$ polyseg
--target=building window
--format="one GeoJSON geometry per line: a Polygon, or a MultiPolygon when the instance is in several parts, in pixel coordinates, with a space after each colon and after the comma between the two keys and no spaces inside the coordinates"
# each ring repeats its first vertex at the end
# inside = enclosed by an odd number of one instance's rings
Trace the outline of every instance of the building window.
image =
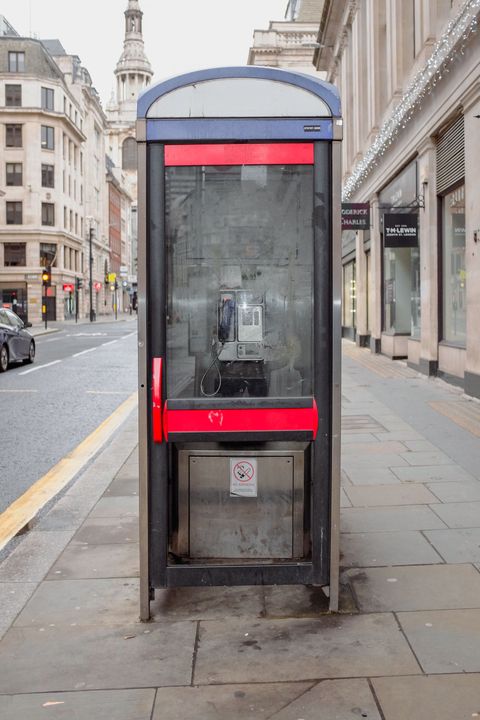
{"type": "Polygon", "coordinates": [[[46,243],[40,243],[40,267],[49,267],[56,266],[56,260],[57,248],[56,244],[46,243]]]}
{"type": "Polygon", "coordinates": [[[6,147],[22,147],[22,125],[18,124],[6,124],[6,147]]]}
{"type": "Polygon", "coordinates": [[[347,264],[343,267],[343,322],[343,326],[354,328],[356,327],[356,263],[354,261],[347,264]]]}
{"type": "Polygon", "coordinates": [[[64,206],[64,229],[67,229],[67,223],[68,215],[68,211],[66,206],[64,206]]]}
{"type": "Polygon", "coordinates": [[[125,170],[137,170],[137,144],[135,139],[130,137],[125,139],[122,146],[122,168],[125,170]]]}
{"type": "Polygon", "coordinates": [[[5,105],[8,107],[20,107],[22,104],[22,86],[18,84],[5,84],[5,105]]]}
{"type": "Polygon", "coordinates": [[[442,283],[443,305],[443,340],[462,346],[466,346],[466,275],[465,252],[465,186],[463,185],[442,197],[442,283]]]}
{"type": "Polygon", "coordinates": [[[54,209],[55,207],[53,203],[42,203],[42,225],[49,226],[54,226],[55,222],[55,214],[54,209]]]}
{"type": "Polygon", "coordinates": [[[18,225],[23,223],[23,215],[22,202],[6,202],[6,225],[18,225]]]}
{"type": "Polygon", "coordinates": [[[54,90],[50,88],[41,87],[41,106],[43,110],[54,111],[54,90]]]}
{"type": "Polygon", "coordinates": [[[54,165],[42,164],[41,169],[41,175],[42,187],[50,188],[54,188],[54,165]]]}
{"type": "Polygon", "coordinates": [[[4,243],[4,265],[7,267],[26,267],[26,243],[4,243]]]}
{"type": "Polygon", "coordinates": [[[8,66],[9,72],[25,72],[25,52],[20,52],[12,51],[8,53],[8,66]]]}
{"type": "Polygon", "coordinates": [[[22,163],[6,163],[6,186],[22,186],[23,182],[23,167],[22,163]]]}
{"type": "Polygon", "coordinates": [[[41,145],[42,149],[46,149],[53,150],[54,148],[54,128],[49,126],[41,125],[41,145]]]}

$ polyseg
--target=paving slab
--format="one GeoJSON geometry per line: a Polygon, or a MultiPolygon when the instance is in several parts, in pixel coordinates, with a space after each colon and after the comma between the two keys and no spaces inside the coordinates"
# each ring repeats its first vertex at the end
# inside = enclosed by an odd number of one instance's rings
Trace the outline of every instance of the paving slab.
{"type": "Polygon", "coordinates": [[[346,494],[344,489],[342,488],[340,491],[340,506],[341,508],[346,507],[352,507],[352,504],[350,500],[346,494]]]}
{"type": "Polygon", "coordinates": [[[30,531],[7,557],[0,566],[0,582],[37,582],[42,580],[74,534],[74,529],[66,531],[53,531],[49,532],[37,531],[30,531]]]}
{"type": "Polygon", "coordinates": [[[437,498],[422,484],[400,484],[369,486],[351,486],[345,489],[345,492],[354,507],[371,507],[415,505],[437,503],[437,498]]]}
{"type": "Polygon", "coordinates": [[[461,502],[459,503],[448,503],[431,505],[431,509],[443,520],[448,527],[453,528],[480,528],[480,502],[461,502]]]}
{"type": "Polygon", "coordinates": [[[372,485],[399,484],[400,482],[399,478],[388,468],[350,467],[346,472],[348,478],[353,485],[372,485]]]}
{"type": "Polygon", "coordinates": [[[12,583],[0,582],[0,639],[9,628],[17,616],[21,611],[37,587],[37,583],[20,583],[18,582],[12,583]]]}
{"type": "Polygon", "coordinates": [[[77,530],[90,512],[93,504],[92,499],[88,494],[76,495],[67,494],[56,502],[54,506],[48,513],[37,525],[38,529],[42,531],[54,531],[77,530]]]}
{"type": "Polygon", "coordinates": [[[46,577],[47,580],[59,580],[79,578],[94,578],[137,577],[139,573],[139,546],[135,543],[118,543],[114,544],[89,545],[81,544],[70,544],[52,567],[46,577]]]}
{"type": "MultiPolygon", "coordinates": [[[[296,585],[280,586],[264,586],[265,616],[269,618],[316,617],[329,612],[329,600],[321,588],[310,586],[296,585]]],[[[357,608],[353,599],[349,585],[341,583],[339,597],[339,613],[357,613],[357,608]]]]}
{"type": "Polygon", "coordinates": [[[152,618],[156,621],[161,621],[167,619],[186,620],[216,619],[240,616],[261,617],[264,612],[264,591],[262,586],[235,587],[190,587],[172,588],[156,590],[155,599],[151,604],[152,618]]]}
{"type": "Polygon", "coordinates": [[[348,575],[360,612],[381,612],[438,609],[480,608],[480,573],[471,565],[434,565],[430,566],[415,566],[361,569],[349,571],[348,575]]]}
{"type": "Polygon", "coordinates": [[[61,693],[44,693],[20,695],[0,696],[0,717],[4,720],[44,720],[48,718],[55,720],[150,720],[155,697],[155,689],[109,691],[105,690],[61,693]]]}
{"type": "Polygon", "coordinates": [[[302,683],[259,683],[247,685],[241,684],[231,684],[227,685],[173,688],[162,688],[158,689],[152,720],[257,720],[276,717],[276,713],[293,702],[311,688],[312,682],[302,683]]]}
{"type": "Polygon", "coordinates": [[[117,476],[112,482],[106,490],[103,497],[126,496],[135,496],[139,494],[139,484],[138,477],[134,478],[128,477],[121,477],[117,476]]]}
{"type": "Polygon", "coordinates": [[[416,452],[437,452],[438,448],[432,443],[426,440],[405,440],[403,444],[411,451],[416,452]]]}
{"type": "Polygon", "coordinates": [[[348,717],[354,718],[367,717],[371,720],[381,720],[373,696],[366,680],[360,679],[351,680],[327,680],[317,683],[287,683],[211,686],[207,687],[169,688],[158,689],[153,720],[211,720],[216,717],[225,720],[257,720],[261,718],[272,720],[289,720],[300,717],[304,720],[318,720],[320,707],[322,720],[344,720],[348,717]]]}
{"type": "Polygon", "coordinates": [[[354,615],[328,616],[312,619],[206,621],[200,624],[199,641],[194,677],[194,684],[265,682],[404,674],[414,674],[419,672],[418,664],[391,614],[372,614],[363,616],[354,615]]]}
{"type": "Polygon", "coordinates": [[[392,466],[393,473],[403,482],[419,482],[423,483],[438,482],[475,482],[475,478],[458,465],[436,465],[420,466],[415,467],[411,466],[407,467],[392,466]]]}
{"type": "Polygon", "coordinates": [[[342,531],[346,533],[388,532],[444,528],[445,524],[430,508],[423,505],[417,506],[393,507],[361,508],[343,508],[341,514],[341,523],[342,531]]]}
{"type": "Polygon", "coordinates": [[[375,455],[396,454],[394,455],[406,453],[406,448],[403,443],[396,441],[378,441],[375,443],[366,444],[362,443],[357,443],[347,444],[343,451],[344,458],[353,455],[359,457],[375,455]]]}
{"type": "Polygon", "coordinates": [[[139,582],[136,578],[106,579],[66,580],[55,582],[45,582],[40,585],[14,623],[15,627],[69,627],[90,625],[123,624],[137,621],[139,612],[138,608],[139,582]]]}
{"type": "Polygon", "coordinates": [[[139,500],[137,496],[115,496],[107,497],[103,496],[97,503],[90,513],[90,518],[110,517],[117,518],[136,517],[139,513],[139,500]]]}
{"type": "Polygon", "coordinates": [[[470,529],[450,529],[426,531],[425,535],[440,555],[444,558],[447,563],[480,562],[480,528],[472,528],[470,529]]]}
{"type": "Polygon", "coordinates": [[[101,689],[116,689],[190,685],[193,651],[197,624],[193,622],[147,624],[135,623],[122,626],[83,627],[59,628],[46,627],[42,633],[39,628],[11,628],[4,637],[0,645],[0,694],[11,694],[101,689]]]}
{"type": "Polygon", "coordinates": [[[420,441],[424,440],[423,436],[419,433],[411,428],[407,430],[378,432],[377,430],[373,433],[377,439],[387,441],[398,441],[402,442],[419,440],[420,441]]]}
{"type": "Polygon", "coordinates": [[[372,454],[374,453],[351,456],[343,456],[342,461],[342,466],[348,471],[350,469],[360,467],[384,468],[395,467],[409,467],[407,461],[399,454],[388,453],[384,454],[372,454]]]}
{"type": "Polygon", "coordinates": [[[132,517],[119,519],[115,518],[88,518],[82,526],[72,538],[72,543],[84,543],[96,545],[101,544],[126,543],[138,543],[139,531],[139,527],[138,518],[132,517]]]}
{"type": "Polygon", "coordinates": [[[444,561],[419,531],[409,531],[405,532],[387,532],[343,534],[340,541],[341,553],[341,559],[340,563],[342,567],[368,567],[396,565],[423,565],[440,563],[444,561]]]}
{"type": "Polygon", "coordinates": [[[417,658],[426,674],[439,673],[457,673],[480,672],[480,609],[464,609],[462,610],[448,610],[398,613],[397,617],[417,658]]]}
{"type": "Polygon", "coordinates": [[[470,482],[450,482],[428,483],[427,487],[442,503],[461,502],[473,502],[480,501],[480,482],[476,481],[470,482]]]}
{"type": "Polygon", "coordinates": [[[343,445],[348,445],[351,443],[374,443],[378,442],[378,438],[372,433],[362,433],[342,432],[342,436],[341,440],[343,445]]]}
{"type": "Polygon", "coordinates": [[[473,720],[480,716],[480,674],[465,675],[417,676],[406,677],[376,678],[372,680],[374,690],[382,709],[385,720],[473,720]]]}
{"type": "Polygon", "coordinates": [[[410,451],[402,454],[401,457],[405,459],[411,466],[454,466],[455,464],[453,460],[449,456],[438,450],[434,452],[410,451]]]}

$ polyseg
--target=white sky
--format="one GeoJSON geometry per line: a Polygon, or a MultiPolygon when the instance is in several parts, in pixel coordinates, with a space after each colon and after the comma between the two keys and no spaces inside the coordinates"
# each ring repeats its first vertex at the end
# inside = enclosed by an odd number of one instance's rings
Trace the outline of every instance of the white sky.
{"type": "MultiPolygon", "coordinates": [[[[139,0],[144,14],[144,35],[146,52],[155,74],[152,82],[193,69],[231,65],[245,65],[252,42],[254,29],[267,29],[270,20],[283,20],[288,0],[139,0]]],[[[105,105],[114,86],[113,71],[123,49],[124,25],[124,13],[128,0],[47,0],[8,0],[0,10],[19,33],[25,36],[32,34],[42,39],[59,38],[68,54],[77,54],[90,73],[105,105]]]]}

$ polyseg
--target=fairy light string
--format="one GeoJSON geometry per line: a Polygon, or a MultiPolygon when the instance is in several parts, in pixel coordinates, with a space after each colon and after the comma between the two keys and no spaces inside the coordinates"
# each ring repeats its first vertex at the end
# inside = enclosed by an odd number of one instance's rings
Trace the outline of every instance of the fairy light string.
{"type": "Polygon", "coordinates": [[[426,94],[430,94],[445,72],[449,73],[449,67],[459,56],[464,55],[466,44],[471,35],[478,30],[478,15],[480,11],[480,0],[466,0],[457,14],[447,25],[441,37],[434,46],[432,53],[425,65],[414,77],[408,86],[401,100],[388,118],[382,125],[375,139],[362,158],[355,166],[350,176],[343,186],[342,200],[348,200],[362,184],[400,132],[404,129],[426,94]]]}

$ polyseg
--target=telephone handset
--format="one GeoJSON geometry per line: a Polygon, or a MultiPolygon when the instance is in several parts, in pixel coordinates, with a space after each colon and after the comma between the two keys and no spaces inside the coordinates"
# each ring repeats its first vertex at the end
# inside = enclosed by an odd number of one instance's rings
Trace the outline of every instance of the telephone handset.
{"type": "Polygon", "coordinates": [[[225,295],[220,297],[219,307],[218,328],[218,341],[223,344],[228,341],[234,339],[234,335],[235,305],[235,301],[233,297],[225,295]]]}

